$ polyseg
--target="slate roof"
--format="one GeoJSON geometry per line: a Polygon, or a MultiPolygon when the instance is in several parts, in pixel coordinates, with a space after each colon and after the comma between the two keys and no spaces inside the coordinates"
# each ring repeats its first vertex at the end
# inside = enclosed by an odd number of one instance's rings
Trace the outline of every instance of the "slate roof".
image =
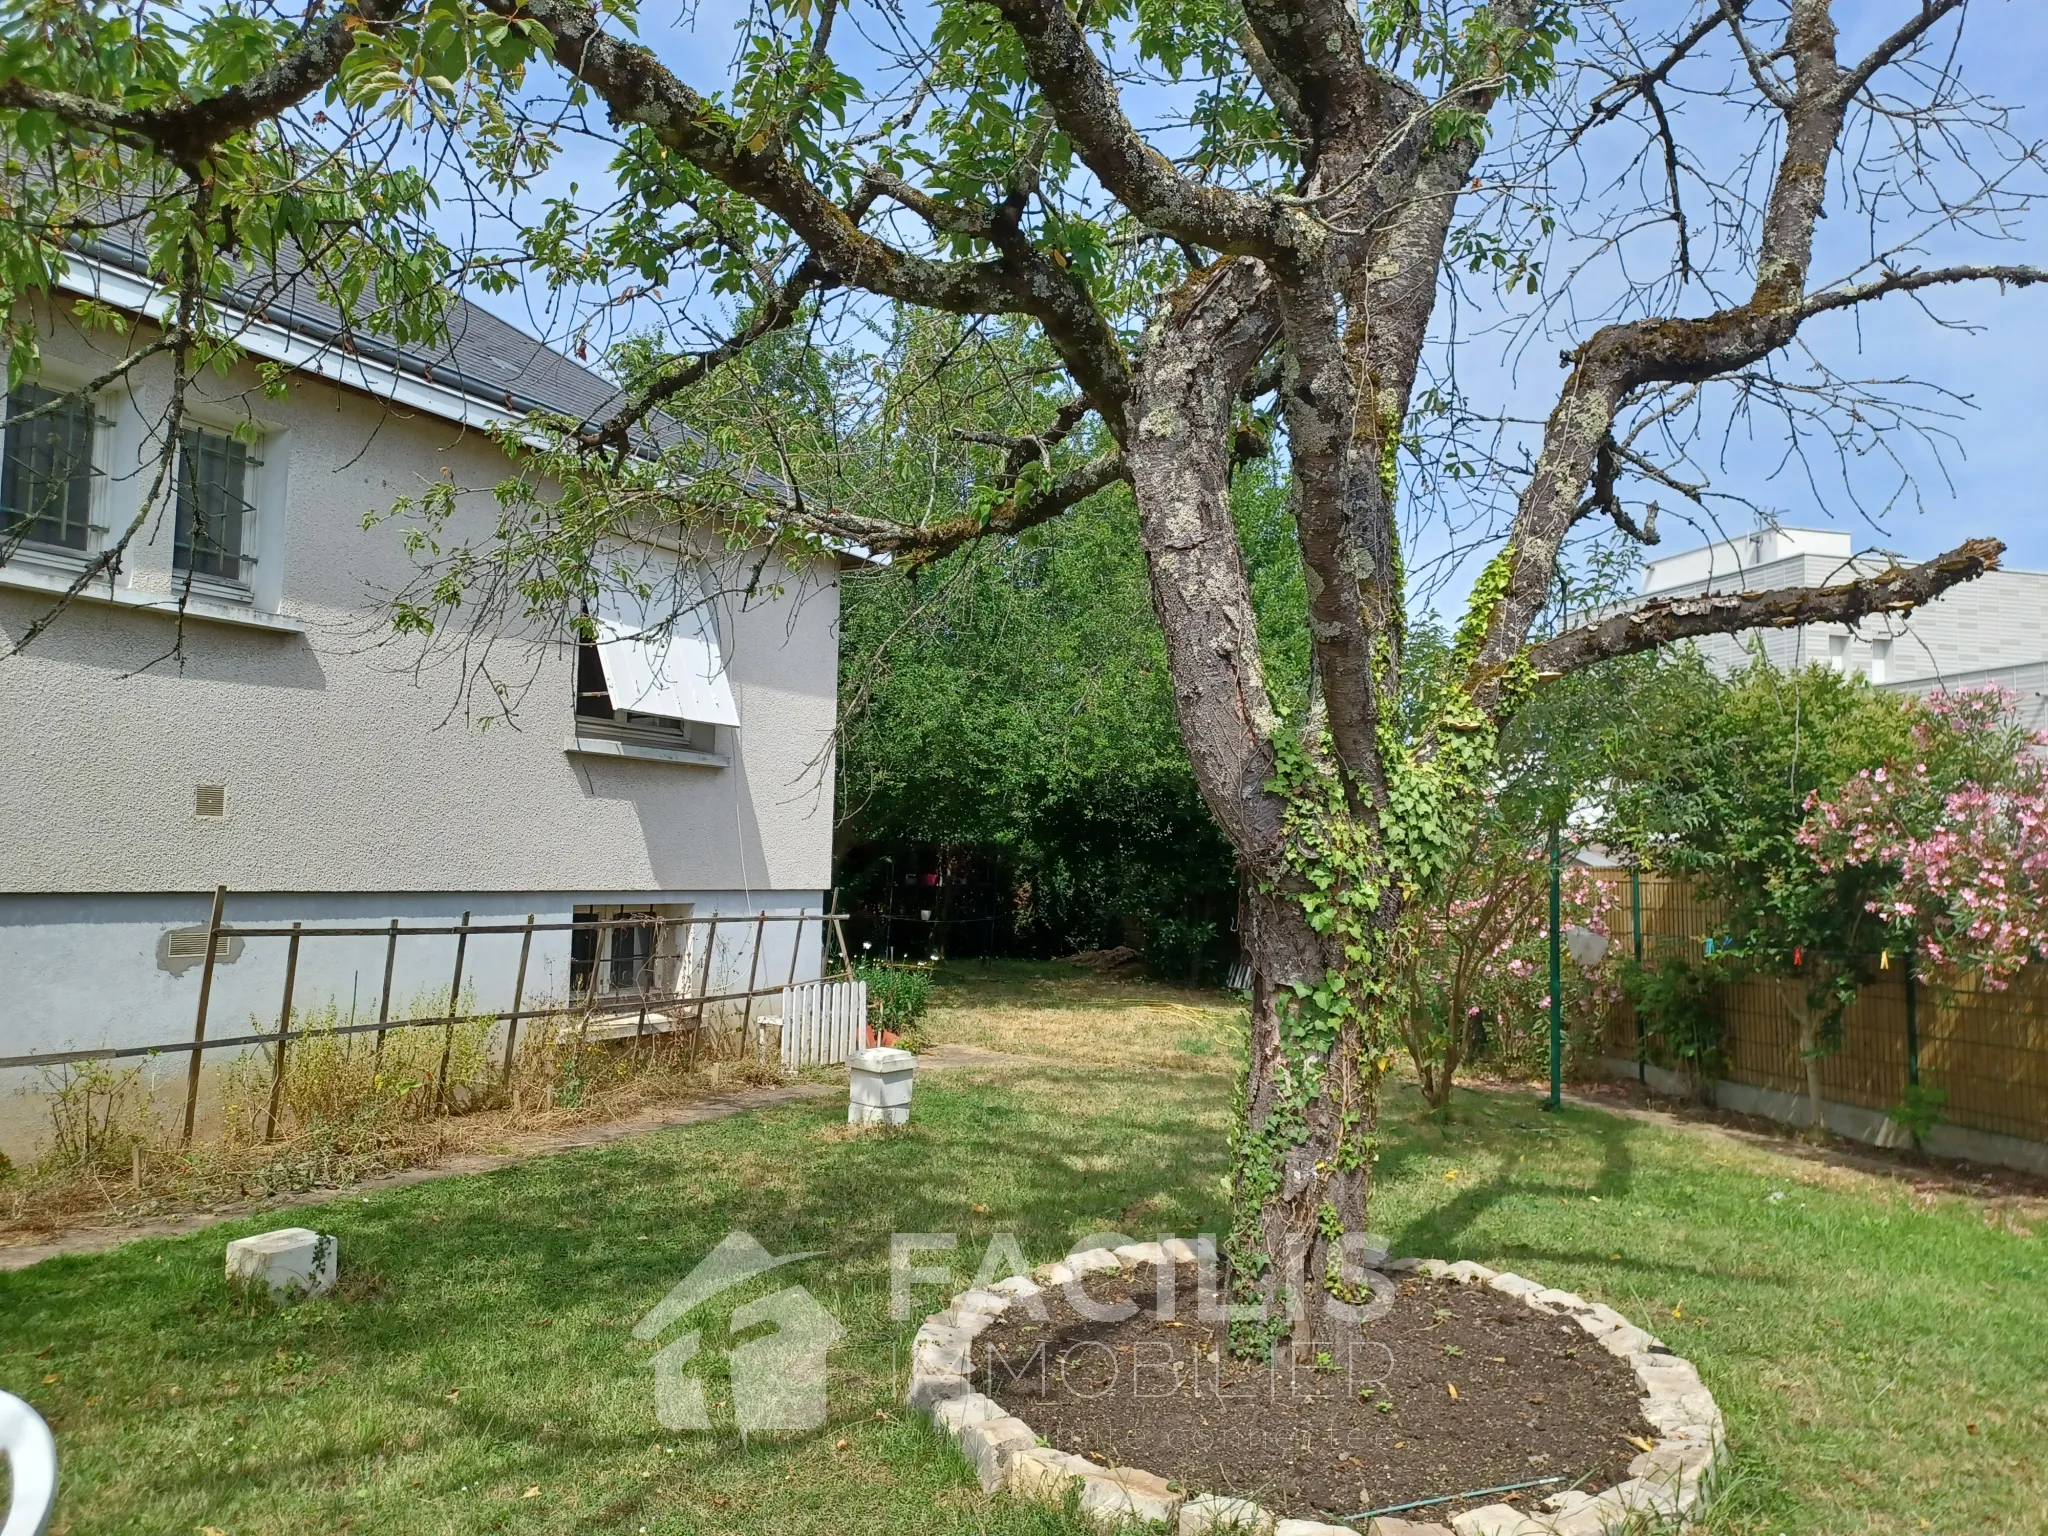
{"type": "MultiPolygon", "coordinates": [[[[307,339],[470,397],[495,409],[522,414],[540,411],[591,424],[603,419],[623,396],[617,385],[572,358],[459,295],[448,311],[446,340],[430,347],[402,346],[358,328],[345,328],[340,311],[316,294],[311,280],[291,275],[281,280],[252,277],[225,298],[237,308],[307,339]]],[[[118,225],[82,245],[84,255],[143,277],[149,273],[142,251],[118,225]]],[[[669,446],[696,438],[694,431],[658,412],[650,417],[640,447],[669,446]]]]}

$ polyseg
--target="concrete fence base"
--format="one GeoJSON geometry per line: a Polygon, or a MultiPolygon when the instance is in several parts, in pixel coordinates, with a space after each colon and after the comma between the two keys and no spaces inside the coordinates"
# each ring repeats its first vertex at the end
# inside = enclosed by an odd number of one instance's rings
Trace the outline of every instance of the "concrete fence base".
{"type": "MultiPolygon", "coordinates": [[[[1933,1156],[1997,1166],[2048,1176],[2048,1144],[1951,1124],[1935,1124],[1922,1146],[1933,1156]]],[[[1811,1122],[1806,1095],[1721,1079],[1710,1080],[1704,1091],[1705,1100],[1719,1108],[1803,1127],[1811,1122]]],[[[1823,1099],[1822,1116],[1826,1129],[1847,1139],[1885,1148],[1911,1147],[1911,1137],[1905,1128],[1879,1110],[1823,1099]]],[[[1598,1058],[1603,1073],[1614,1078],[1641,1081],[1655,1092],[1672,1097],[1695,1097],[1693,1083],[1681,1073],[1617,1056],[1598,1058]]]]}

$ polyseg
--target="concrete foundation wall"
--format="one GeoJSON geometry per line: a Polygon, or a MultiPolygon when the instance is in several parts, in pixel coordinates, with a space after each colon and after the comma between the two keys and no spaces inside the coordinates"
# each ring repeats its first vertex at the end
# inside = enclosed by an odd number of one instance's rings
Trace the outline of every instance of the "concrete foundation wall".
{"type": "MultiPolygon", "coordinates": [[[[92,1048],[180,1045],[192,1037],[203,967],[190,963],[166,970],[160,942],[167,932],[206,924],[212,893],[0,896],[0,975],[9,979],[1,1004],[0,1057],[92,1048]]],[[[697,928],[689,989],[703,985],[706,940],[710,941],[709,993],[745,991],[753,970],[755,922],[736,919],[761,912],[818,915],[823,909],[818,891],[593,891],[233,893],[225,911],[229,926],[305,926],[295,985],[294,1014],[301,1022],[332,1009],[341,1023],[376,1021],[388,940],[382,937],[318,937],[322,927],[456,925],[466,909],[473,924],[569,923],[577,906],[623,902],[687,908],[692,918],[733,914],[732,924],[697,928]]],[[[289,939],[252,937],[227,964],[216,963],[207,1033],[214,1039],[273,1031],[277,1026],[289,939]]],[[[454,971],[454,936],[401,937],[393,967],[392,1016],[433,1016],[444,1011],[454,971]]],[[[464,1004],[485,1013],[509,1010],[515,986],[521,934],[472,935],[464,951],[464,1004]]],[[[34,1155],[47,1131],[46,1076],[37,1069],[0,1069],[0,1150],[17,1159],[34,1155]]],[[[817,979],[823,958],[821,925],[770,921],[763,930],[757,987],[780,986],[794,968],[798,981],[817,979]]],[[[568,998],[570,933],[536,933],[527,968],[526,1005],[568,998]]],[[[175,1051],[150,1062],[145,1075],[182,1082],[188,1056],[175,1051]]],[[[239,1053],[231,1048],[206,1056],[210,1070],[239,1053]]]]}

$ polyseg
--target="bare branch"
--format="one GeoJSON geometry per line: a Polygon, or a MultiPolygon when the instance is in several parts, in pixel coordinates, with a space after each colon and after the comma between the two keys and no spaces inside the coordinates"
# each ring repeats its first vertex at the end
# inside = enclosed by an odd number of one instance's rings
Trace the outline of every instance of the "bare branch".
{"type": "Polygon", "coordinates": [[[1896,30],[1843,76],[1840,87],[1845,97],[1853,97],[1882,68],[1916,43],[1933,24],[1952,12],[1960,10],[1966,0],[1921,0],[1919,12],[1896,30]]]}
{"type": "Polygon", "coordinates": [[[1801,318],[1847,307],[1892,293],[1917,291],[1929,287],[1975,281],[1994,281],[2002,287],[2025,287],[2048,281],[2048,268],[2000,265],[1956,266],[1952,267],[1903,273],[1893,272],[1870,282],[1810,294],[1800,309],[1801,318]]]}
{"type": "Polygon", "coordinates": [[[801,311],[803,301],[814,289],[834,286],[831,278],[819,264],[807,259],[769,298],[746,326],[715,346],[684,359],[628,393],[602,422],[588,427],[580,436],[585,446],[626,449],[632,430],[666,401],[692,387],[761,338],[787,327],[801,311]]]}
{"type": "Polygon", "coordinates": [[[1711,594],[1655,600],[1532,646],[1527,657],[1539,678],[1557,677],[1603,660],[1645,652],[1680,640],[1760,628],[1786,628],[1812,624],[1853,623],[1871,615],[1909,612],[1956,586],[1998,568],[2005,547],[1999,540],[1979,538],[1911,569],[1894,566],[1874,576],[1826,587],[1793,587],[1735,594],[1711,594]]]}
{"type": "Polygon", "coordinates": [[[1732,0],[1720,0],[1721,16],[1727,23],[1754,81],[1767,100],[1781,109],[1789,109],[1795,100],[1795,93],[1770,67],[1768,62],[1750,41],[1740,22],[1741,7],[1732,0]]]}
{"type": "Polygon", "coordinates": [[[1573,145],[1591,129],[1618,116],[1636,96],[1650,94],[1703,41],[1721,26],[1724,20],[1740,16],[1746,8],[1747,0],[1728,0],[1725,8],[1712,11],[1673,46],[1663,60],[1654,67],[1620,79],[1594,96],[1589,103],[1589,115],[1565,138],[1566,147],[1573,145]]]}
{"type": "Polygon", "coordinates": [[[966,544],[989,537],[1007,537],[1056,518],[1091,495],[1130,478],[1123,451],[1114,450],[1061,473],[1049,483],[1010,498],[981,518],[954,518],[920,528],[843,512],[811,510],[803,519],[808,527],[825,536],[852,541],[874,552],[893,554],[904,567],[924,564],[966,544]]]}

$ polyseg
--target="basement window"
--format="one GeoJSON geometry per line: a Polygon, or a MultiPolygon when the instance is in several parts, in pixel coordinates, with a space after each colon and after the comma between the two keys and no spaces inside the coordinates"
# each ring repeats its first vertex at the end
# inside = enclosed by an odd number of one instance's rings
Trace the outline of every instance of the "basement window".
{"type": "Polygon", "coordinates": [[[675,994],[687,972],[689,945],[687,931],[675,921],[689,916],[690,907],[671,905],[636,906],[607,904],[575,907],[571,937],[570,985],[573,996],[586,1000],[624,1000],[675,994]]]}

